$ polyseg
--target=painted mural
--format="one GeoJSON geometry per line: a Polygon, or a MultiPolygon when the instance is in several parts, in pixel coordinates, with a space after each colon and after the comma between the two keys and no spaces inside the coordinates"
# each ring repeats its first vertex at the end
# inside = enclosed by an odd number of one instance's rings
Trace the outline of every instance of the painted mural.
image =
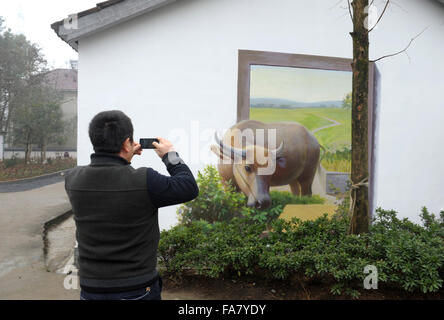
{"type": "Polygon", "coordinates": [[[322,159],[322,165],[327,171],[344,172],[350,172],[351,166],[351,99],[352,77],[351,72],[284,67],[264,66],[251,66],[250,109],[250,119],[266,122],[272,122],[289,121],[298,123],[303,126],[313,134],[326,151],[322,159]]]}

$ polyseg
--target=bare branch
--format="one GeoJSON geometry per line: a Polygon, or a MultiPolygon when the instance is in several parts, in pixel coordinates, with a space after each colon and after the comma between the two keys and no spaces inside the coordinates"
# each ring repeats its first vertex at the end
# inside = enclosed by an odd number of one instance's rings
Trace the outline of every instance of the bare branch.
{"type": "MultiPolygon", "coordinates": [[[[333,6],[329,8],[330,10],[335,8],[339,6],[340,9],[343,9],[347,10],[347,7],[345,6],[339,5],[345,0],[338,0],[338,2],[336,2],[333,6]]],[[[340,19],[344,17],[344,16],[349,14],[350,12],[351,11],[347,11],[347,12],[338,17],[338,19],[340,19]]],[[[353,23],[353,18],[352,21],[353,23]]]]}
{"type": "Polygon", "coordinates": [[[336,4],[329,8],[330,10],[338,6],[343,0],[339,0],[336,4]]]}
{"type": "Polygon", "coordinates": [[[407,56],[409,60],[409,63],[411,63],[411,59],[407,51],[405,51],[405,53],[407,56]]]}
{"type": "Polygon", "coordinates": [[[349,0],[347,0],[348,8],[350,17],[353,23],[353,16],[351,10],[351,6],[349,0]]]}
{"type": "MultiPolygon", "coordinates": [[[[385,58],[391,57],[406,52],[407,48],[408,49],[415,39],[422,35],[429,27],[428,25],[427,27],[422,30],[421,32],[411,39],[408,45],[402,50],[393,54],[386,55],[379,58],[375,60],[370,60],[370,62],[376,62],[385,58]]],[[[409,58],[410,60],[410,57],[409,58]]]]}
{"type": "Polygon", "coordinates": [[[402,10],[406,13],[408,13],[408,10],[407,10],[400,5],[396,2],[392,0],[391,0],[391,4],[395,5],[396,6],[402,10]]]}
{"type": "Polygon", "coordinates": [[[369,33],[375,28],[383,16],[390,2],[390,0],[387,0],[387,1],[383,10],[376,23],[375,24],[368,32],[369,33]]]}
{"type": "Polygon", "coordinates": [[[336,19],[340,19],[349,14],[347,13],[349,12],[347,12],[343,14],[336,19]]]}

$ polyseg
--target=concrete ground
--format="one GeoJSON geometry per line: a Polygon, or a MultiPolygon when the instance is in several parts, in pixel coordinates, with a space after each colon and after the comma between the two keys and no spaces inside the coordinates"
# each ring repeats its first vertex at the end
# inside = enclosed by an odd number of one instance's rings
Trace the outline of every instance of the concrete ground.
{"type": "Polygon", "coordinates": [[[46,272],[43,259],[43,241],[42,236],[43,226],[45,222],[71,209],[69,202],[64,189],[64,183],[62,182],[36,189],[22,192],[0,193],[0,284],[0,299],[64,299],[76,298],[76,293],[67,291],[63,287],[63,275],[54,274],[46,272]]]}
{"type": "MultiPolygon", "coordinates": [[[[20,192],[0,193],[0,300],[35,300],[67,300],[71,299],[79,300],[79,290],[72,289],[68,290],[64,288],[65,275],[47,271],[44,263],[42,234],[44,223],[70,210],[71,207],[64,189],[64,181],[36,189],[20,192]]],[[[162,295],[163,299],[203,299],[208,298],[197,293],[189,292],[179,289],[169,290],[165,287],[162,295]]]]}

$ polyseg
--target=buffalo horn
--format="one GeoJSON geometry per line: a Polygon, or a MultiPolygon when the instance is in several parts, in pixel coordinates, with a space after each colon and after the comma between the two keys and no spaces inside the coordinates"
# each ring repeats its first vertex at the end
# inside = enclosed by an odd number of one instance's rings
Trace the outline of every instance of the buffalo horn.
{"type": "Polygon", "coordinates": [[[230,146],[226,146],[221,140],[218,136],[216,130],[215,135],[215,139],[216,141],[219,145],[222,151],[222,153],[233,158],[234,158],[234,154],[235,154],[243,159],[247,158],[246,157],[246,151],[244,150],[235,148],[230,146]]]}

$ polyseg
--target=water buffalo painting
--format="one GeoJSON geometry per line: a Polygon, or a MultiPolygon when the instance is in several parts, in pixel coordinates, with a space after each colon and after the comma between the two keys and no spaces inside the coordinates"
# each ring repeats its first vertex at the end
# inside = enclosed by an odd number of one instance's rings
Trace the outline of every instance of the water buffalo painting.
{"type": "Polygon", "coordinates": [[[248,198],[247,206],[264,209],[270,206],[271,202],[269,191],[271,186],[290,185],[292,194],[312,196],[312,184],[319,165],[320,151],[320,146],[314,135],[303,126],[295,122],[274,122],[266,123],[254,120],[244,120],[231,127],[225,134],[222,140],[216,137],[217,145],[212,145],[211,150],[221,159],[238,157],[242,161],[219,161],[218,170],[224,181],[231,180],[237,189],[245,194],[248,198]],[[246,128],[253,132],[265,132],[262,144],[257,144],[256,136],[247,138],[243,146],[241,136],[246,128]],[[275,129],[276,136],[275,148],[268,148],[268,137],[267,130],[275,129]],[[261,174],[260,169],[268,166],[276,169],[268,174],[261,174]],[[254,155],[253,161],[247,162],[247,154],[254,155]],[[258,161],[257,155],[265,155],[265,161],[258,161]]]}

